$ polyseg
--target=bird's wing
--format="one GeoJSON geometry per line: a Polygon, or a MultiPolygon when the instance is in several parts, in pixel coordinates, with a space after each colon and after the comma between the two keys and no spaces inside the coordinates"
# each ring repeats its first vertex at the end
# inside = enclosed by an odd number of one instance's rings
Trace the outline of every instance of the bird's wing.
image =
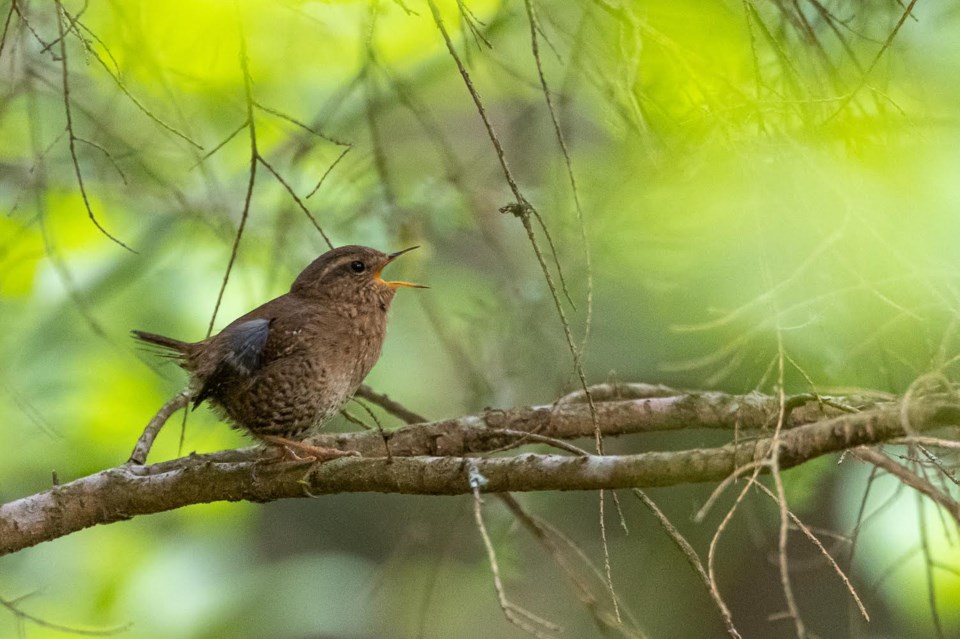
{"type": "Polygon", "coordinates": [[[248,374],[261,366],[263,351],[269,335],[271,320],[267,319],[254,319],[232,326],[224,337],[228,346],[224,359],[224,363],[232,367],[239,373],[248,374]]]}
{"type": "Polygon", "coordinates": [[[217,338],[222,341],[223,354],[213,371],[207,378],[194,400],[194,409],[205,399],[215,393],[226,380],[238,376],[248,376],[263,365],[264,348],[268,340],[272,319],[253,319],[234,324],[226,328],[217,338]]]}

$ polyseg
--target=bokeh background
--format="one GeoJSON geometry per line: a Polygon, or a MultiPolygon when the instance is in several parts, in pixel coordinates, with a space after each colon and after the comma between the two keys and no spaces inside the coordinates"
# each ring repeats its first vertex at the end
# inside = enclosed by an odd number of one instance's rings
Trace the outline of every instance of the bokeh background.
{"type": "MultiPolygon", "coordinates": [[[[261,164],[215,327],[285,290],[302,267],[328,247],[317,226],[336,244],[361,243],[387,250],[423,245],[390,269],[432,289],[399,292],[383,356],[367,382],[433,419],[485,408],[547,402],[576,387],[573,364],[554,303],[520,220],[497,211],[514,200],[469,93],[424,2],[200,1],[52,3],[8,0],[0,3],[0,496],[3,502],[73,479],[123,462],[153,411],[185,384],[181,371],[131,343],[131,327],[197,340],[207,331],[243,215],[252,154],[240,39],[245,36],[257,149],[308,208],[314,222],[261,164]],[[94,217],[125,249],[94,226],[78,186],[78,166],[94,217]]],[[[683,388],[773,391],[782,348],[787,392],[865,388],[900,394],[927,373],[955,377],[960,279],[960,83],[960,11],[954,2],[836,1],[491,1],[437,2],[445,25],[482,98],[522,190],[549,229],[572,303],[562,302],[577,342],[589,332],[583,364],[587,379],[667,383],[683,388]],[[569,154],[580,212],[538,73],[542,69],[569,154]],[[530,7],[540,62],[532,53],[530,7]]],[[[346,495],[263,505],[214,503],[95,528],[0,559],[0,597],[46,622],[140,638],[525,636],[500,613],[469,498],[346,495]]],[[[852,459],[829,458],[784,474],[791,506],[847,569],[872,618],[860,621],[839,579],[800,534],[790,536],[798,603],[810,628],[821,637],[927,637],[960,633],[957,531],[931,507],[892,481],[874,476],[852,459]]],[[[623,493],[623,528],[606,502],[612,576],[624,610],[649,637],[722,637],[723,627],[692,571],[640,503],[623,493]]],[[[718,545],[717,576],[738,628],[748,637],[792,636],[775,567],[777,512],[759,492],[746,498],[718,545]]],[[[492,498],[484,508],[509,597],[581,638],[601,634],[554,562],[492,498]]],[[[556,526],[601,567],[597,494],[519,495],[527,510],[556,526]]],[[[249,444],[202,409],[169,423],[151,455],[155,460],[249,444]]],[[[649,492],[703,555],[733,493],[700,525],[691,520],[713,487],[686,486],[649,492]]],[[[611,453],[718,444],[722,436],[692,431],[606,443],[611,453]]],[[[64,636],[0,607],[0,636],[64,636]]],[[[338,418],[330,429],[357,427],[338,418]]]]}

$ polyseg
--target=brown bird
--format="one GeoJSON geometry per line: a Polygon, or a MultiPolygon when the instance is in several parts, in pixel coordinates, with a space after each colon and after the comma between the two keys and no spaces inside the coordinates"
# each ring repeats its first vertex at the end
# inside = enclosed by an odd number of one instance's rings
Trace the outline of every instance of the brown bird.
{"type": "Polygon", "coordinates": [[[131,332],[138,340],[164,348],[190,376],[194,410],[204,399],[213,405],[232,425],[269,444],[300,450],[319,460],[342,456],[341,451],[313,446],[302,441],[330,419],[349,400],[379,358],[386,331],[387,313],[398,287],[427,288],[421,285],[381,279],[381,271],[392,261],[416,246],[389,255],[368,247],[349,245],[330,250],[313,261],[294,281],[289,292],[266,303],[233,321],[215,336],[192,343],[137,330],[131,332]]]}

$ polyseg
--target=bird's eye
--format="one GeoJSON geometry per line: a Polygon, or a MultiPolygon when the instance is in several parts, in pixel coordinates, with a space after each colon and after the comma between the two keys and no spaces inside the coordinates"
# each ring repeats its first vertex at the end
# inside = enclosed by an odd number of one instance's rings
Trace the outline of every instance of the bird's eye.
{"type": "Polygon", "coordinates": [[[365,271],[366,267],[362,261],[357,260],[350,263],[350,267],[353,272],[357,273],[361,273],[365,271]]]}

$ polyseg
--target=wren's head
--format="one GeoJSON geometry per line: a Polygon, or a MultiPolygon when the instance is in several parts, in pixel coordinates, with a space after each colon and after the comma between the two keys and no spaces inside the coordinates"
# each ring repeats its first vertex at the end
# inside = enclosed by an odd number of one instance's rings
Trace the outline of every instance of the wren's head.
{"type": "Polygon", "coordinates": [[[354,302],[358,304],[380,304],[385,309],[391,301],[398,287],[427,288],[426,286],[400,281],[385,281],[381,276],[381,272],[388,264],[401,255],[418,247],[413,247],[389,254],[370,248],[356,245],[349,245],[330,250],[319,257],[303,270],[293,283],[290,292],[300,297],[342,302],[354,302]]]}

